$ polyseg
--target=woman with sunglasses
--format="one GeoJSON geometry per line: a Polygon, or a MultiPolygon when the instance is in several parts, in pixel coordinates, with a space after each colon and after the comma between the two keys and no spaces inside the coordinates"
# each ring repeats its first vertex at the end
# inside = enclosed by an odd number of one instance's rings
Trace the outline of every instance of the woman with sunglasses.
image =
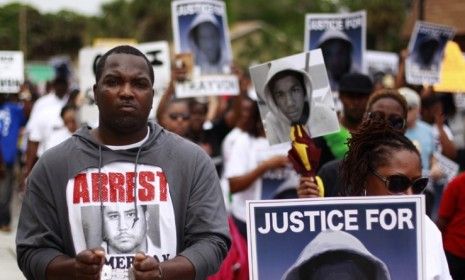
{"type": "MultiPolygon", "coordinates": [[[[391,89],[383,89],[377,91],[371,95],[367,102],[366,112],[364,118],[364,122],[374,117],[384,118],[391,127],[401,133],[405,132],[408,109],[406,101],[397,90],[391,89]]],[[[318,175],[323,183],[326,197],[341,196],[344,188],[339,171],[340,170],[341,160],[337,159],[326,163],[318,170],[318,175]]],[[[297,191],[300,198],[315,197],[319,196],[318,188],[314,182],[314,179],[309,177],[301,177],[299,186],[297,191]]]]}
{"type": "MultiPolygon", "coordinates": [[[[387,122],[385,118],[379,115],[375,115],[365,121],[357,131],[353,133],[349,143],[349,150],[342,163],[342,179],[344,186],[344,193],[349,196],[404,195],[422,193],[429,179],[422,177],[422,171],[420,155],[418,151],[411,141],[387,122]]],[[[425,214],[425,225],[426,279],[451,279],[442,243],[441,234],[432,221],[425,214]]]]}

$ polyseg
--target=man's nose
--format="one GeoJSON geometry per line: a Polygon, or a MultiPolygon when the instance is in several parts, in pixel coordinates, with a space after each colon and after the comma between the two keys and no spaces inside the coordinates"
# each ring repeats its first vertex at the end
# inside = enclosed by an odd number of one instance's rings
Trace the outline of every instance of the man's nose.
{"type": "Polygon", "coordinates": [[[290,92],[289,91],[286,95],[286,104],[287,106],[291,106],[295,105],[295,101],[290,92]]]}
{"type": "Polygon", "coordinates": [[[127,83],[124,83],[122,87],[121,86],[120,96],[125,97],[131,97],[133,96],[132,87],[130,83],[129,82],[125,82],[127,83]]]}

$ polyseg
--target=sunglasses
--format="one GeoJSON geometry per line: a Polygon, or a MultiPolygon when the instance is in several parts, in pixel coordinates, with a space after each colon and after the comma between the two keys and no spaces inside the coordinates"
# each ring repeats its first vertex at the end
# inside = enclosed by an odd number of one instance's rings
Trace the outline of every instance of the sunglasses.
{"type": "Polygon", "coordinates": [[[376,117],[383,118],[386,120],[391,127],[397,130],[401,130],[405,128],[406,122],[406,121],[402,116],[395,114],[386,115],[384,112],[376,111],[372,112],[368,112],[368,119],[372,119],[376,117]]]}
{"type": "Polygon", "coordinates": [[[180,119],[185,121],[190,119],[190,115],[185,113],[171,113],[168,115],[171,120],[176,120],[180,119]]]}
{"type": "Polygon", "coordinates": [[[385,177],[381,175],[374,170],[371,172],[382,181],[383,181],[386,187],[390,193],[396,194],[401,193],[405,193],[410,186],[412,186],[412,190],[414,194],[421,194],[426,187],[428,183],[428,178],[422,177],[417,179],[412,182],[407,176],[403,175],[392,175],[385,177]]]}

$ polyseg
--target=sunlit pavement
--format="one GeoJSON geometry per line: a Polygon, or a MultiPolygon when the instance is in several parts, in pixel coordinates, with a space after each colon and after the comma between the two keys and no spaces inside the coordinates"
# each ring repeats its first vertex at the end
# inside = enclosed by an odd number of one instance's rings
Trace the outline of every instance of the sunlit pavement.
{"type": "Polygon", "coordinates": [[[16,229],[20,206],[20,204],[17,193],[14,194],[12,209],[13,213],[12,231],[8,233],[0,231],[0,280],[21,280],[25,279],[22,273],[19,269],[16,260],[15,241],[16,229]]]}

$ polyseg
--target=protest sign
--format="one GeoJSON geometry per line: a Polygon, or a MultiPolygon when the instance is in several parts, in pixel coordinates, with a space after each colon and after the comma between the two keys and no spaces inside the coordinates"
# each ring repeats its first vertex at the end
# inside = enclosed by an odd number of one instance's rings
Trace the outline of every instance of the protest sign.
{"type": "Polygon", "coordinates": [[[332,91],[338,91],[338,84],[340,79],[345,73],[354,72],[365,72],[364,58],[364,54],[366,47],[366,11],[359,11],[359,12],[339,14],[307,14],[305,18],[305,25],[304,48],[305,51],[321,48],[322,50],[330,82],[332,91]]]}
{"type": "Polygon", "coordinates": [[[396,53],[367,50],[366,52],[365,59],[367,68],[367,72],[374,84],[382,84],[385,77],[387,75],[394,77],[396,76],[398,68],[398,56],[396,53]]]}
{"type": "Polygon", "coordinates": [[[465,79],[462,77],[465,77],[465,59],[460,47],[457,43],[452,41],[448,41],[445,47],[444,54],[444,60],[443,58],[440,74],[440,82],[434,85],[434,90],[438,92],[450,92],[461,93],[465,92],[465,79]]]}
{"type": "Polygon", "coordinates": [[[20,51],[0,51],[0,93],[19,93],[21,84],[24,82],[24,64],[23,53],[20,51]]]}
{"type": "Polygon", "coordinates": [[[433,156],[437,162],[445,180],[446,185],[449,182],[458,174],[459,170],[459,165],[454,161],[446,157],[440,153],[436,151],[433,155],[433,156]]]}
{"type": "MultiPolygon", "coordinates": [[[[95,83],[95,69],[98,60],[104,53],[113,47],[108,46],[106,47],[86,47],[80,50],[79,55],[79,77],[81,93],[83,94],[87,102],[82,106],[81,121],[93,127],[97,125],[98,113],[97,109],[93,102],[93,86],[95,83]]],[[[152,65],[155,77],[154,88],[156,97],[162,94],[167,87],[169,83],[171,75],[171,69],[168,43],[165,41],[161,41],[157,42],[151,42],[143,43],[133,46],[146,55],[147,58],[152,65]]],[[[155,112],[151,112],[149,116],[154,116],[155,112]]],[[[154,103],[156,102],[157,98],[155,98],[154,103]]],[[[153,108],[156,108],[155,103],[153,108]]]]}
{"type": "MultiPolygon", "coordinates": [[[[338,273],[348,271],[352,276],[361,275],[357,279],[393,279],[400,280],[423,279],[424,273],[424,235],[424,196],[414,196],[364,197],[341,197],[337,198],[247,201],[247,224],[249,267],[250,279],[256,280],[263,279],[272,280],[276,279],[291,280],[301,279],[298,272],[302,273],[309,279],[320,279],[317,275],[327,269],[332,259],[333,267],[326,273],[337,273],[336,265],[344,269],[338,273]],[[352,264],[346,264],[348,258],[352,264]],[[360,269],[359,264],[364,265],[360,269]]],[[[338,277],[329,279],[343,279],[338,277]]]]}
{"type": "Polygon", "coordinates": [[[309,132],[311,137],[316,137],[331,133],[339,130],[339,124],[330,87],[321,51],[319,49],[282,58],[251,67],[250,72],[253,83],[256,90],[260,113],[267,137],[271,145],[290,141],[290,130],[291,124],[303,124],[309,132]],[[291,87],[285,84],[291,82],[291,87]]]}
{"type": "Polygon", "coordinates": [[[445,46],[448,40],[451,40],[454,36],[455,32],[452,27],[425,22],[417,21],[410,39],[408,48],[409,52],[406,62],[406,67],[405,71],[407,83],[423,85],[426,84],[431,85],[439,82],[441,65],[445,46]]]}
{"type": "Polygon", "coordinates": [[[181,0],[172,2],[172,17],[174,40],[175,53],[192,53],[195,65],[192,72],[191,79],[182,83],[176,83],[176,96],[181,97],[217,95],[235,95],[239,93],[239,86],[237,77],[231,74],[232,55],[229,37],[226,14],[226,8],[224,2],[212,0],[181,0]]]}

